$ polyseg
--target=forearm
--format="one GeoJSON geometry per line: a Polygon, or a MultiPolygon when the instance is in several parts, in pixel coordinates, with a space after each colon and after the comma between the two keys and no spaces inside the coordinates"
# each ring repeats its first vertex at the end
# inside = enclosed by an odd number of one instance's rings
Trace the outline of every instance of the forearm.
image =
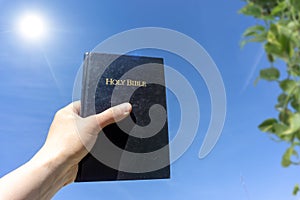
{"type": "Polygon", "coordinates": [[[55,155],[51,158],[43,153],[43,149],[40,150],[31,160],[19,168],[0,179],[0,199],[7,200],[14,200],[29,199],[33,200],[38,199],[51,199],[54,194],[65,185],[73,181],[77,171],[77,165],[71,165],[65,162],[63,157],[55,155]]]}

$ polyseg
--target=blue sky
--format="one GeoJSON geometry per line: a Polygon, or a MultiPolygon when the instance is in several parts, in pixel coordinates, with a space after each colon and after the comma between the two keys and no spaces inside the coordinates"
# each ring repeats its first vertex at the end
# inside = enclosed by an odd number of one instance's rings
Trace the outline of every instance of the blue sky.
{"type": "MultiPolygon", "coordinates": [[[[223,132],[214,150],[203,161],[197,157],[210,117],[210,105],[209,94],[201,77],[194,75],[188,64],[162,52],[143,51],[145,55],[152,54],[165,56],[165,63],[180,71],[190,79],[196,90],[201,111],[200,129],[193,143],[186,153],[172,165],[171,180],[136,181],[89,183],[71,184],[60,191],[53,199],[57,200],[64,199],[188,199],[217,200],[221,199],[240,200],[293,200],[298,198],[291,195],[293,187],[300,179],[300,167],[282,168],[280,164],[282,155],[287,145],[270,140],[269,136],[258,131],[257,126],[263,119],[276,115],[274,108],[279,91],[276,85],[261,82],[255,87],[253,83],[261,68],[269,66],[262,53],[260,44],[251,44],[242,49],[238,46],[244,29],[257,22],[236,12],[245,4],[239,0],[229,2],[213,0],[207,1],[192,0],[184,1],[160,0],[145,1],[133,0],[125,1],[117,0],[57,1],[14,1],[0,0],[0,95],[1,99],[0,110],[0,177],[29,160],[44,142],[49,126],[56,111],[72,101],[72,93],[75,77],[82,61],[83,53],[91,50],[101,42],[114,34],[130,29],[149,26],[169,28],[183,33],[191,37],[204,47],[216,63],[223,78],[227,95],[227,116],[223,132]],[[34,44],[21,38],[15,30],[15,26],[19,18],[27,11],[40,12],[48,22],[48,33],[44,40],[34,44]]],[[[168,100],[170,135],[174,134],[178,127],[179,111],[174,97],[170,95],[168,100]]]]}

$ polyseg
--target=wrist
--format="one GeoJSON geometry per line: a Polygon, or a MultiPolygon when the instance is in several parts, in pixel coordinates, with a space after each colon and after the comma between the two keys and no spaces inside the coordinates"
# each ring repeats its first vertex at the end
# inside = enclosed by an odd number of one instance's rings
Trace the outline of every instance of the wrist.
{"type": "Polygon", "coordinates": [[[57,191],[67,184],[72,182],[75,178],[77,173],[77,165],[70,165],[63,161],[62,157],[48,154],[42,148],[31,160],[17,169],[10,173],[0,179],[0,199],[13,199],[17,200],[22,199],[30,199],[34,200],[43,199],[47,200],[52,198],[57,191]],[[18,191],[17,193],[12,191],[18,191]]]}
{"type": "Polygon", "coordinates": [[[31,160],[27,163],[30,168],[35,170],[37,174],[43,174],[41,178],[41,182],[43,183],[44,187],[44,192],[47,196],[51,196],[50,198],[60,189],[64,186],[74,181],[78,170],[78,166],[68,162],[66,158],[61,154],[50,153],[42,148],[31,160]]]}

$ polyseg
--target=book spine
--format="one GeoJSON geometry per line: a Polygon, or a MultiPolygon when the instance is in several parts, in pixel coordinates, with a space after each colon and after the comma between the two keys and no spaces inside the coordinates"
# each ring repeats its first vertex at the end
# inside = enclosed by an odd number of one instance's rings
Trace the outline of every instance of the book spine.
{"type": "MultiPolygon", "coordinates": [[[[83,73],[82,78],[81,98],[81,103],[80,116],[82,116],[82,117],[86,115],[85,106],[84,107],[83,103],[86,102],[87,96],[87,85],[88,73],[89,57],[89,52],[86,52],[84,55],[83,73]]],[[[78,170],[77,175],[75,181],[76,182],[81,182],[81,180],[82,162],[80,162],[78,166],[78,170]]]]}
{"type": "Polygon", "coordinates": [[[81,108],[80,115],[83,117],[87,116],[86,115],[85,107],[83,104],[87,99],[87,94],[88,88],[85,87],[88,87],[88,73],[90,53],[88,52],[87,51],[84,55],[84,59],[83,72],[82,81],[81,98],[81,108]]]}

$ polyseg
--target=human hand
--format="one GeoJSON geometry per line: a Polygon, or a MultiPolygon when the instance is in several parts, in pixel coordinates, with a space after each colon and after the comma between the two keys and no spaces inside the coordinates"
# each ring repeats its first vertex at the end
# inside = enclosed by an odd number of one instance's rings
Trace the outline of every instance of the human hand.
{"type": "Polygon", "coordinates": [[[119,121],[128,116],[132,108],[129,103],[124,103],[113,107],[99,114],[83,118],[79,116],[80,110],[80,102],[76,102],[68,105],[57,112],[52,123],[45,143],[43,146],[31,160],[17,169],[0,179],[0,199],[10,199],[14,200],[25,199],[51,199],[56,192],[64,186],[74,181],[76,177],[78,169],[78,164],[93,146],[101,129],[111,123],[119,121]]]}
{"type": "Polygon", "coordinates": [[[41,157],[49,158],[53,158],[57,164],[61,164],[71,169],[72,175],[66,183],[73,182],[76,176],[78,168],[77,169],[78,164],[93,146],[96,141],[98,134],[102,128],[110,124],[121,120],[128,116],[132,108],[129,103],[124,103],[109,109],[99,114],[84,118],[80,117],[80,102],[79,101],[70,104],[57,112],[51,125],[49,131],[46,141],[39,153],[41,157]]]}

